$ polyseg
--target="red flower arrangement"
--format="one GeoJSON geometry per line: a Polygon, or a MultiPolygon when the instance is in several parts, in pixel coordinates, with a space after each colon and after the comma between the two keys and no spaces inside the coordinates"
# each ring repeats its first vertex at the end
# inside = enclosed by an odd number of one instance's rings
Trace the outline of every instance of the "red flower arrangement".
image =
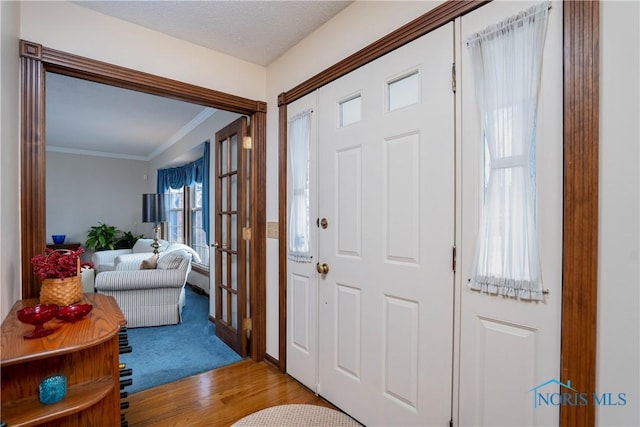
{"type": "Polygon", "coordinates": [[[84,252],[83,248],[73,251],[52,250],[47,248],[44,254],[39,254],[31,258],[34,273],[42,280],[49,278],[53,278],[62,279],[79,275],[77,261],[79,255],[84,252]]]}

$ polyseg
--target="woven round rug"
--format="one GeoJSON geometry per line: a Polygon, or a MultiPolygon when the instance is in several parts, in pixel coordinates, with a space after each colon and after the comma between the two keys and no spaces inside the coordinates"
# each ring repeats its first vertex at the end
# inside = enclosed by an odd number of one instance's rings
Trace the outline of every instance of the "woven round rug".
{"type": "Polygon", "coordinates": [[[261,427],[265,426],[274,427],[297,426],[295,427],[320,426],[345,427],[360,427],[361,425],[348,416],[338,411],[328,408],[316,405],[298,404],[290,404],[276,406],[264,409],[249,415],[241,419],[232,425],[232,427],[261,427]]]}

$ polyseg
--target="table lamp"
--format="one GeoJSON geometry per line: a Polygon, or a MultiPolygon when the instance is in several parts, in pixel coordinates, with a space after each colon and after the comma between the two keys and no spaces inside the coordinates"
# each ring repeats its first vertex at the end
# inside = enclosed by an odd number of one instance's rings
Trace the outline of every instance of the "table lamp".
{"type": "Polygon", "coordinates": [[[164,194],[153,193],[149,194],[143,194],[142,223],[154,223],[154,236],[152,246],[154,255],[157,255],[159,246],[158,240],[158,236],[160,228],[160,223],[166,222],[165,211],[164,194]]]}

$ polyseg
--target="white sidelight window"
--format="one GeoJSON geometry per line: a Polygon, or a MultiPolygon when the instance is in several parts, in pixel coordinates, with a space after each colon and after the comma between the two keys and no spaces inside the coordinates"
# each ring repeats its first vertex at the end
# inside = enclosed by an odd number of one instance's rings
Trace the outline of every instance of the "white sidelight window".
{"type": "Polygon", "coordinates": [[[290,167],[293,193],[290,202],[288,232],[288,258],[297,262],[311,262],[312,257],[310,243],[310,225],[309,200],[310,196],[309,187],[310,183],[309,179],[310,157],[309,153],[312,110],[307,110],[289,119],[288,126],[289,168],[290,167]]]}
{"type": "Polygon", "coordinates": [[[476,257],[470,283],[472,289],[525,299],[542,300],[542,282],[535,223],[535,152],[537,100],[540,83],[542,57],[550,5],[544,2],[471,36],[466,42],[472,53],[474,76],[484,139],[488,156],[488,179],[476,250],[476,257]]]}

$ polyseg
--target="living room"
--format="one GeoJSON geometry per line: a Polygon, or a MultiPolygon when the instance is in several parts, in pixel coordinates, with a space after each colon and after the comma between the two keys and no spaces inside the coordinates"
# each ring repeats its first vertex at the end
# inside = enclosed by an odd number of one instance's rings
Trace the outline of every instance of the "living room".
{"type": "MultiPolygon", "coordinates": [[[[157,170],[181,166],[202,157],[205,142],[213,139],[216,132],[241,115],[233,113],[52,73],[47,73],[47,100],[46,213],[47,243],[52,243],[52,234],[65,235],[65,243],[80,243],[86,252],[82,256],[82,261],[91,261],[94,250],[85,244],[91,228],[102,224],[116,227],[119,236],[128,231],[135,237],[153,238],[155,224],[142,222],[142,194],[155,193],[157,170]],[[69,171],[81,179],[69,180],[69,171]]],[[[204,264],[191,270],[188,282],[209,294],[208,256],[204,264]]],[[[167,239],[168,224],[163,222],[160,237],[167,239]]]]}

